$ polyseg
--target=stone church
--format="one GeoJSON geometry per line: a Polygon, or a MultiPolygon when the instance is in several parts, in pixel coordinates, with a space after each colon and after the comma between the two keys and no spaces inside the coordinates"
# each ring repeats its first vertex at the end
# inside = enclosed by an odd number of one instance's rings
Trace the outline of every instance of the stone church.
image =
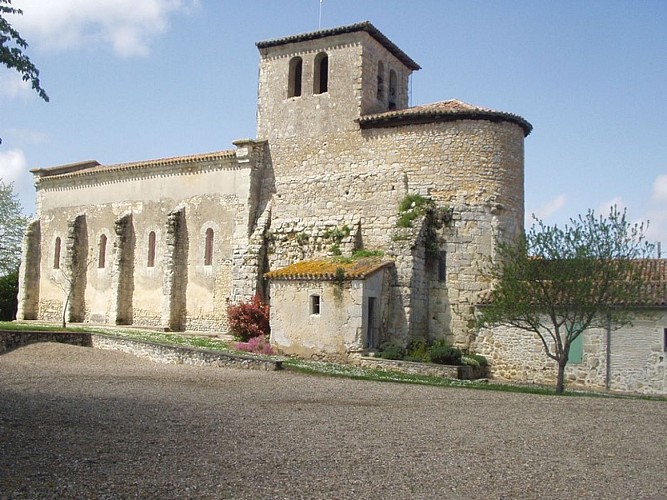
{"type": "Polygon", "coordinates": [[[513,236],[522,229],[524,214],[524,139],[533,127],[521,117],[452,100],[410,107],[409,78],[420,66],[369,22],[362,23],[256,43],[260,55],[256,138],[235,141],[231,150],[113,165],[90,161],[34,170],[37,216],[25,234],[21,272],[18,318],[59,322],[64,313],[70,322],[151,327],[163,330],[226,332],[228,304],[250,299],[256,292],[271,304],[272,343],[285,354],[344,356],[373,349],[386,340],[406,342],[413,338],[445,338],[462,347],[469,347],[474,337],[474,308],[480,294],[490,286],[480,275],[480,264],[493,253],[496,240],[513,236]]]}

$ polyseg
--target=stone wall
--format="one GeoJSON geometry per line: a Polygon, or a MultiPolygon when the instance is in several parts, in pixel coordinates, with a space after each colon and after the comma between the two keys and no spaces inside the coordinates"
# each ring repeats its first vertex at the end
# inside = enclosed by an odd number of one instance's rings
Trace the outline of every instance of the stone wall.
{"type": "Polygon", "coordinates": [[[382,269],[363,280],[347,280],[340,282],[328,280],[272,280],[270,285],[271,301],[271,342],[282,353],[308,357],[335,359],[346,359],[352,353],[357,353],[369,348],[374,348],[386,338],[368,339],[368,304],[369,296],[375,298],[374,315],[374,327],[386,323],[388,278],[386,269],[382,269]],[[316,313],[312,309],[312,295],[318,296],[316,313]],[[374,341],[377,345],[368,345],[374,341]]]}
{"type": "Polygon", "coordinates": [[[27,246],[24,258],[39,261],[39,319],[59,321],[72,277],[75,285],[68,318],[77,322],[130,324],[163,328],[216,331],[226,331],[226,306],[232,295],[233,273],[239,288],[252,289],[257,285],[259,270],[257,262],[234,263],[233,249],[247,247],[249,232],[255,231],[256,220],[266,208],[268,195],[264,192],[262,154],[265,145],[252,141],[239,141],[239,153],[228,152],[100,168],[90,173],[40,177],[37,182],[40,207],[41,245],[35,250],[27,246]],[[170,247],[172,225],[168,222],[172,213],[179,213],[178,245],[170,247]],[[211,264],[204,263],[206,232],[210,228],[214,233],[211,264]],[[62,266],[54,265],[55,242],[58,237],[62,243],[62,266]],[[100,264],[101,238],[106,238],[105,265],[100,264]],[[152,237],[155,249],[153,262],[148,263],[149,241],[152,237]],[[246,263],[253,275],[232,268],[236,263],[241,269],[246,263]],[[71,264],[75,259],[77,267],[75,273],[71,264]]]}
{"type": "MultiPolygon", "coordinates": [[[[667,394],[667,355],[664,344],[664,330],[667,326],[667,313],[662,311],[648,315],[639,311],[633,325],[609,333],[600,329],[587,330],[583,334],[583,357],[581,363],[569,363],[566,368],[566,382],[568,386],[593,388],[624,392],[635,392],[649,394],[667,394]]],[[[494,378],[513,381],[555,385],[557,374],[557,363],[547,357],[543,346],[536,334],[512,328],[499,326],[480,330],[472,347],[475,352],[488,358],[494,378]]]]}
{"type": "Polygon", "coordinates": [[[377,92],[378,60],[384,62],[387,86],[391,69],[397,74],[395,101],[397,110],[408,106],[408,79],[411,71],[367,32],[360,31],[311,40],[306,43],[289,43],[260,49],[260,66],[258,96],[257,137],[272,142],[289,137],[320,137],[358,128],[354,120],[363,114],[388,110],[388,96],[378,101],[377,92]],[[322,53],[328,54],[329,66],[328,89],[325,93],[314,93],[315,67],[316,56],[322,53]],[[303,63],[302,95],[294,97],[288,97],[290,59],[301,56],[303,63]]]}
{"type": "Polygon", "coordinates": [[[22,254],[24,257],[21,261],[19,273],[19,288],[17,317],[29,320],[37,319],[39,311],[40,271],[41,249],[41,224],[38,218],[29,223],[22,242],[22,254]]]}
{"type": "MultiPolygon", "coordinates": [[[[293,138],[270,142],[269,149],[275,174],[276,195],[272,205],[271,235],[276,242],[268,256],[269,268],[276,269],[298,260],[331,255],[331,246],[322,236],[332,228],[351,228],[351,236],[340,245],[345,255],[357,247],[389,251],[395,244],[398,204],[407,195],[415,192],[431,198],[441,207],[449,207],[453,215],[452,222],[438,232],[437,248],[447,253],[447,282],[443,285],[434,280],[434,265],[425,261],[423,256],[412,264],[398,267],[398,279],[402,287],[414,285],[431,290],[424,296],[418,290],[411,293],[413,298],[419,296],[418,308],[414,310],[403,300],[408,316],[403,322],[409,330],[397,334],[449,338],[459,346],[468,347],[474,333],[472,328],[473,310],[480,292],[488,287],[478,272],[486,258],[493,255],[495,239],[512,237],[522,228],[523,210],[523,131],[517,124],[479,120],[463,120],[453,122],[412,125],[387,129],[356,130],[313,139],[293,138]]],[[[415,239],[406,248],[412,257],[415,239]]]]}
{"type": "Polygon", "coordinates": [[[355,364],[364,368],[378,369],[378,370],[411,374],[423,376],[438,377],[465,380],[474,380],[487,377],[486,369],[483,367],[441,365],[430,363],[421,363],[398,360],[387,360],[379,358],[363,357],[354,357],[350,360],[355,364]]]}
{"type": "Polygon", "coordinates": [[[31,344],[43,342],[56,342],[79,346],[92,347],[91,335],[86,333],[54,332],[5,331],[0,331],[0,355],[13,350],[31,344]]]}
{"type": "Polygon", "coordinates": [[[42,342],[56,342],[85,347],[91,347],[99,349],[120,351],[149,359],[154,362],[177,364],[181,364],[273,371],[282,369],[282,360],[239,355],[185,347],[169,346],[134,340],[87,333],[53,332],[0,331],[0,354],[31,344],[42,342]]]}

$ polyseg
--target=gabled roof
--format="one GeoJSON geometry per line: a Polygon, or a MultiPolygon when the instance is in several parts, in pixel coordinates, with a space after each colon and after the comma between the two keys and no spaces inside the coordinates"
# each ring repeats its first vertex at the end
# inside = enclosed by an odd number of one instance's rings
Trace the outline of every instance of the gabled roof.
{"type": "MultiPolygon", "coordinates": [[[[637,307],[663,307],[667,306],[667,259],[638,259],[633,261],[636,270],[639,270],[643,284],[642,296],[640,300],[630,303],[615,303],[614,306],[637,307]]],[[[493,295],[492,290],[486,290],[479,295],[478,300],[478,305],[482,306],[488,304],[492,301],[493,295]]],[[[535,262],[539,262],[538,258],[535,262]]]]}
{"type": "Polygon", "coordinates": [[[645,283],[645,295],[646,301],[639,305],[654,306],[667,306],[667,259],[643,259],[636,261],[636,265],[640,267],[642,278],[645,283]]]}
{"type": "Polygon", "coordinates": [[[339,268],[343,270],[342,279],[349,280],[353,280],[364,279],[384,267],[392,265],[394,261],[388,260],[384,260],[379,257],[370,257],[353,260],[351,259],[339,258],[320,260],[302,261],[264,274],[265,278],[272,280],[331,281],[339,278],[336,273],[340,274],[339,268]]]}
{"type": "Polygon", "coordinates": [[[525,136],[529,135],[533,128],[531,124],[523,118],[515,114],[493,110],[468,104],[458,100],[453,99],[429,104],[415,106],[408,108],[361,116],[358,120],[361,128],[377,128],[399,126],[408,124],[429,123],[440,121],[473,120],[505,121],[516,124],[522,128],[525,136]]]}
{"type": "Polygon", "coordinates": [[[291,43],[295,43],[319,39],[342,34],[358,32],[362,31],[367,33],[375,39],[404,64],[409,68],[414,71],[421,69],[419,65],[392,42],[374,26],[368,21],[364,21],[359,23],[311,32],[299,34],[271,40],[260,41],[256,43],[257,49],[262,49],[291,43]]]}
{"type": "Polygon", "coordinates": [[[227,150],[223,151],[184,156],[163,158],[137,162],[126,163],[107,165],[102,165],[98,162],[94,160],[46,168],[31,169],[31,173],[36,176],[41,178],[48,177],[67,177],[91,175],[105,172],[134,170],[155,167],[183,164],[194,163],[202,161],[213,161],[235,157],[235,150],[227,150]]]}

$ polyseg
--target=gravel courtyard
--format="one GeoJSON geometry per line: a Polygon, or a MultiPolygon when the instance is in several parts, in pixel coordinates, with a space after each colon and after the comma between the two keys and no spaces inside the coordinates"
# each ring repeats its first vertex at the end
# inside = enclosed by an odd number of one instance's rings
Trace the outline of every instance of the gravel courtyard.
{"type": "Polygon", "coordinates": [[[505,498],[667,498],[665,467],[667,463],[667,404],[663,402],[581,397],[555,397],[404,385],[307,376],[286,372],[263,372],[158,364],[126,354],[58,344],[35,344],[0,356],[0,498],[505,498]]]}

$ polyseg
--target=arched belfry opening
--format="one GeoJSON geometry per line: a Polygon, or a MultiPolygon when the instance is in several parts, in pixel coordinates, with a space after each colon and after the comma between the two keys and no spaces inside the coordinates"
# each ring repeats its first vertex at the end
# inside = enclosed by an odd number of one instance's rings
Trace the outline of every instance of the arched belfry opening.
{"type": "Polygon", "coordinates": [[[302,95],[302,87],[303,65],[303,59],[298,56],[293,58],[290,60],[289,69],[288,97],[298,97],[302,95]]]}
{"type": "Polygon", "coordinates": [[[385,73],[383,61],[379,61],[377,71],[377,87],[376,92],[377,100],[384,102],[385,98],[385,73]]]}
{"type": "Polygon", "coordinates": [[[329,68],[329,59],[327,53],[323,52],[316,55],[314,63],[314,85],[313,94],[320,94],[328,92],[329,68]]]}
{"type": "Polygon", "coordinates": [[[260,57],[257,122],[257,138],[263,140],[275,140],[298,137],[306,140],[313,137],[321,138],[327,134],[358,130],[358,117],[389,110],[407,108],[409,75],[420,68],[415,62],[370,23],[364,22],[357,24],[258,42],[260,57]],[[390,100],[390,79],[393,93],[390,100]]]}
{"type": "Polygon", "coordinates": [[[397,107],[397,76],[395,70],[390,70],[389,75],[389,96],[388,106],[389,110],[395,110],[397,107]]]}

